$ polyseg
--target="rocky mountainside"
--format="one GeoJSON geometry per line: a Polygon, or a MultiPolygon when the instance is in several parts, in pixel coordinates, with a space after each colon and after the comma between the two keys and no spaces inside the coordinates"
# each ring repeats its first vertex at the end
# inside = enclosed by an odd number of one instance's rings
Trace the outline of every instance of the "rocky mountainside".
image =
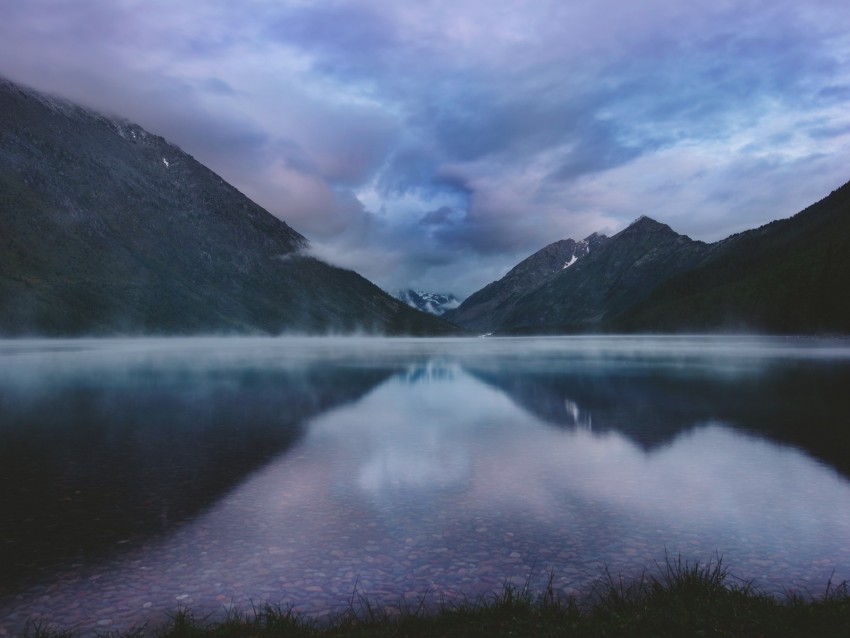
{"type": "Polygon", "coordinates": [[[545,282],[549,278],[567,270],[573,269],[580,260],[606,243],[608,238],[597,232],[582,240],[578,241],[571,239],[560,240],[550,244],[519,263],[498,281],[493,282],[469,297],[456,310],[445,313],[445,318],[470,329],[488,331],[501,326],[505,317],[515,310],[516,303],[545,282]]]}
{"type": "Polygon", "coordinates": [[[539,278],[526,285],[507,286],[507,279],[524,264],[559,245],[555,243],[521,263],[504,278],[471,295],[449,318],[459,324],[478,331],[528,333],[606,331],[682,332],[687,331],[741,330],[780,333],[850,333],[850,261],[850,183],[791,218],[776,221],[712,244],[695,241],[648,217],[641,217],[623,231],[603,241],[568,268],[535,271],[539,278]],[[498,298],[493,291],[506,291],[498,298]]]}
{"type": "Polygon", "coordinates": [[[405,289],[397,292],[394,296],[401,301],[412,307],[424,312],[438,316],[442,315],[448,311],[457,308],[461,302],[452,293],[436,293],[417,291],[410,289],[405,289]]]}
{"type": "Polygon", "coordinates": [[[356,273],[328,265],[304,253],[308,241],[174,145],[132,123],[104,117],[73,104],[0,80],[0,335],[28,334],[257,333],[351,331],[422,334],[445,333],[453,328],[394,299],[356,273]]]}

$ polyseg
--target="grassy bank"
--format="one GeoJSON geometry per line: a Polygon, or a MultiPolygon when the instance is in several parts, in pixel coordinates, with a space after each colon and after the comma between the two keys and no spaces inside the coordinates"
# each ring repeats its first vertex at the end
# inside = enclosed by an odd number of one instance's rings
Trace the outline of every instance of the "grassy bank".
{"type": "MultiPolygon", "coordinates": [[[[161,638],[271,638],[276,637],[321,638],[470,636],[555,636],[594,637],[625,636],[850,637],[850,593],[846,582],[836,586],[829,582],[822,593],[810,596],[788,595],[781,599],[757,591],[747,583],[733,578],[720,561],[693,565],[674,560],[633,582],[626,582],[606,574],[585,601],[558,599],[550,589],[534,593],[527,587],[506,586],[499,596],[427,610],[422,607],[397,610],[375,609],[366,599],[352,600],[350,611],[321,625],[284,608],[268,607],[232,614],[226,620],[213,623],[184,610],[175,614],[167,625],[156,630],[141,629],[123,635],[127,638],[154,636],[161,638]]],[[[32,638],[70,638],[73,634],[55,634],[32,627],[24,634],[32,638]]]]}

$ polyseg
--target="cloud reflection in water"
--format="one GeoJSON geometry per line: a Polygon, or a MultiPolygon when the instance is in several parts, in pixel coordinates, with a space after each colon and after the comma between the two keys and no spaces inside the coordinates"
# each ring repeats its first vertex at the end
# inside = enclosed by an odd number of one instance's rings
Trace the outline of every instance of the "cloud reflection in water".
{"type": "MultiPolygon", "coordinates": [[[[581,404],[577,394],[562,398],[568,427],[558,428],[519,405],[509,393],[472,375],[452,357],[438,357],[420,365],[412,364],[353,403],[338,406],[310,420],[300,441],[175,534],[128,556],[92,581],[86,578],[52,585],[53,613],[62,616],[62,601],[76,601],[84,589],[90,605],[106,592],[138,621],[146,604],[153,611],[174,608],[178,602],[210,610],[234,603],[243,608],[263,601],[286,602],[309,614],[344,608],[356,587],[380,603],[419,599],[420,595],[471,596],[499,589],[506,579],[545,578],[545,570],[554,569],[557,589],[567,593],[586,590],[604,563],[614,571],[634,572],[663,559],[665,552],[691,560],[708,560],[720,553],[737,574],[767,588],[823,587],[834,569],[836,581],[850,576],[850,482],[798,450],[744,433],[721,421],[705,419],[649,450],[615,429],[596,428],[600,413],[581,404]]],[[[22,615],[38,606],[35,597],[16,603],[22,615]]]]}

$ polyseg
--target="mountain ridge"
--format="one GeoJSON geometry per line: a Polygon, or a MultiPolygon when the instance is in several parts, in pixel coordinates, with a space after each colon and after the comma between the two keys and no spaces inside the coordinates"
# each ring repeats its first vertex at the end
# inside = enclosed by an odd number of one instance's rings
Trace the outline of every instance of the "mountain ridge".
{"type": "MultiPolygon", "coordinates": [[[[173,144],[125,119],[108,117],[64,99],[45,95],[0,77],[0,313],[0,334],[9,335],[314,333],[358,331],[383,334],[447,334],[456,327],[411,308],[352,271],[331,266],[309,255],[309,241],[173,144]]],[[[694,240],[643,214],[612,238],[595,233],[582,240],[560,239],[534,253],[441,317],[472,331],[511,333],[611,331],[633,332],[737,330],[801,333],[850,333],[850,296],[843,293],[850,280],[850,182],[801,212],[710,244],[694,240]]],[[[424,306],[443,309],[435,297],[424,306]]]]}
{"type": "Polygon", "coordinates": [[[589,327],[602,323],[613,312],[619,312],[629,307],[636,296],[642,297],[673,272],[678,272],[695,264],[704,254],[706,245],[676,233],[668,226],[647,217],[642,217],[612,237],[602,247],[577,264],[575,269],[558,273],[549,278],[538,288],[527,295],[505,319],[506,327],[522,330],[535,325],[563,325],[589,327]]]}
{"type": "Polygon", "coordinates": [[[850,333],[850,300],[844,292],[850,283],[850,181],[817,202],[788,218],[774,220],[757,228],[737,233],[712,245],[710,258],[690,271],[672,277],[634,308],[611,322],[612,327],[625,330],[698,330],[721,328],[797,333],[850,333]]]}
{"type": "Polygon", "coordinates": [[[454,327],[402,304],[356,273],[321,262],[307,253],[308,240],[174,145],[128,121],[104,116],[75,104],[4,80],[0,84],[0,281],[0,334],[21,335],[256,333],[260,334],[350,332],[402,334],[445,334],[454,327]]]}
{"type": "Polygon", "coordinates": [[[566,239],[551,243],[520,262],[507,272],[505,276],[469,296],[457,309],[446,312],[444,318],[470,329],[487,329],[493,327],[493,316],[502,317],[511,312],[516,301],[542,284],[549,277],[561,271],[573,268],[588,254],[606,242],[609,238],[599,233],[594,233],[582,240],[566,239]]]}
{"type": "Polygon", "coordinates": [[[850,284],[850,182],[790,218],[780,219],[710,244],[677,233],[668,226],[643,214],[569,269],[550,273],[533,287],[511,298],[507,313],[482,305],[482,293],[502,285],[496,281],[470,296],[450,318],[462,326],[482,331],[501,333],[662,332],[733,330],[802,333],[850,333],[850,301],[844,292],[850,284]]]}

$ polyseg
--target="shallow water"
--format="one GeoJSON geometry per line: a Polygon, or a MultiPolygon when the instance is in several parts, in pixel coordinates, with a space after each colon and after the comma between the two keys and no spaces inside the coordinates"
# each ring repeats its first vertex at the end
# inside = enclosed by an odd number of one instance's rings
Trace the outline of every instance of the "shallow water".
{"type": "Polygon", "coordinates": [[[317,616],[340,611],[364,597],[383,606],[470,598],[499,591],[505,582],[543,587],[551,572],[556,592],[584,595],[604,569],[629,576],[671,557],[704,562],[721,556],[734,574],[770,591],[822,592],[828,581],[850,579],[850,469],[847,458],[850,422],[850,341],[739,337],[581,337],[502,339],[163,339],[0,342],[0,495],[4,504],[0,566],[0,634],[14,634],[32,621],[92,632],[156,623],[180,604],[205,613],[272,602],[317,616]]]}

